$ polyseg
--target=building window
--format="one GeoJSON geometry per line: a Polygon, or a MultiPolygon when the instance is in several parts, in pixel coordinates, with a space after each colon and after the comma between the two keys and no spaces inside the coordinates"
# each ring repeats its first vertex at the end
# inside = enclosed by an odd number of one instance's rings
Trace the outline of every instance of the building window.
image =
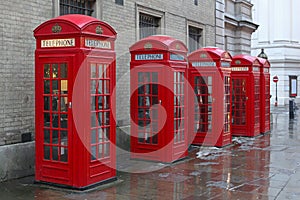
{"type": "Polygon", "coordinates": [[[188,28],[189,39],[188,37],[189,44],[188,42],[189,46],[189,52],[192,52],[200,48],[202,45],[201,40],[202,42],[202,29],[196,27],[190,26],[188,28]]]}
{"type": "Polygon", "coordinates": [[[115,0],[115,3],[119,5],[124,5],[124,0],[115,0]]]}
{"type": "Polygon", "coordinates": [[[194,0],[194,5],[198,5],[198,0],[194,0]]]}
{"type": "Polygon", "coordinates": [[[73,14],[80,14],[92,16],[92,14],[94,11],[93,7],[95,3],[95,0],[60,0],[60,15],[73,14]]]}
{"type": "Polygon", "coordinates": [[[158,29],[160,26],[160,19],[161,18],[150,15],[142,13],[139,13],[139,34],[140,39],[147,37],[151,35],[155,35],[158,34],[158,29]]]}

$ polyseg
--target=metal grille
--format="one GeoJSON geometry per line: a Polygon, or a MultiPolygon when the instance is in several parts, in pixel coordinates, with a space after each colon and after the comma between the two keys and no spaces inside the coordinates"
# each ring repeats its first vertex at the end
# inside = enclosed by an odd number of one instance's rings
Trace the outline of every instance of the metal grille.
{"type": "Polygon", "coordinates": [[[119,5],[124,5],[124,0],[115,0],[115,3],[119,5]]]}
{"type": "Polygon", "coordinates": [[[198,28],[190,26],[189,27],[189,51],[191,52],[197,50],[199,47],[200,49],[201,43],[200,44],[201,39],[200,41],[202,34],[202,30],[198,28]]]}
{"type": "Polygon", "coordinates": [[[141,39],[151,35],[155,35],[157,34],[160,20],[160,18],[145,14],[140,13],[139,18],[140,37],[140,39],[141,39]]]}
{"type": "Polygon", "coordinates": [[[92,9],[93,5],[95,2],[95,0],[60,0],[60,15],[73,14],[80,14],[87,15],[91,16],[94,10],[92,9]]]}

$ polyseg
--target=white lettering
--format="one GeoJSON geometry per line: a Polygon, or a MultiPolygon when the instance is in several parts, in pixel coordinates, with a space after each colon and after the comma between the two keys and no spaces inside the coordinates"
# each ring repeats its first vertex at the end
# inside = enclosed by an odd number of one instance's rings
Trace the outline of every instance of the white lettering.
{"type": "Polygon", "coordinates": [[[163,54],[138,54],[136,55],[135,56],[135,60],[163,60],[163,54]]]}
{"type": "Polygon", "coordinates": [[[111,42],[107,41],[96,40],[90,39],[85,39],[85,46],[87,47],[91,47],[105,49],[111,49],[111,42]]]}
{"type": "Polygon", "coordinates": [[[70,38],[66,39],[53,39],[45,40],[41,40],[41,48],[45,48],[58,47],[74,47],[75,45],[75,38],[70,38]]]}
{"type": "Polygon", "coordinates": [[[192,65],[194,67],[216,67],[216,63],[214,62],[193,62],[192,65]]]}
{"type": "Polygon", "coordinates": [[[184,60],[184,56],[182,55],[175,54],[171,54],[170,56],[170,60],[174,60],[183,61],[184,60]]]}
{"type": "Polygon", "coordinates": [[[247,71],[250,69],[247,67],[232,67],[231,70],[234,71],[247,71]]]}

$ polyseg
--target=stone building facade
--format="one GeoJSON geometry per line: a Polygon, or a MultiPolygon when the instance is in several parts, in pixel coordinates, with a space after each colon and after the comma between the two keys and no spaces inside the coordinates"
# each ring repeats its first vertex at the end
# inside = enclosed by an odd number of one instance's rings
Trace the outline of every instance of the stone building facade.
{"type": "MultiPolygon", "coordinates": [[[[290,96],[290,91],[297,92],[296,102],[300,103],[299,93],[300,83],[298,79],[300,75],[300,38],[299,15],[298,9],[300,5],[300,1],[296,0],[285,1],[283,0],[273,0],[275,1],[267,0],[262,1],[256,0],[251,0],[254,5],[253,12],[254,22],[261,24],[256,33],[252,35],[252,52],[254,55],[258,55],[262,48],[267,55],[271,65],[270,71],[271,77],[278,76],[279,80],[277,84],[278,101],[278,105],[285,105],[289,104],[290,96]],[[292,84],[292,79],[295,79],[296,85],[292,84]]],[[[271,82],[271,104],[275,106],[276,87],[275,83],[271,82]]]]}
{"type": "MultiPolygon", "coordinates": [[[[76,0],[76,2],[90,2],[91,15],[110,24],[119,33],[116,41],[117,65],[117,117],[118,126],[127,126],[130,118],[129,111],[130,100],[129,85],[130,80],[129,73],[130,56],[128,50],[131,45],[149,33],[169,35],[184,42],[191,51],[204,46],[217,46],[230,51],[234,54],[241,53],[250,53],[249,43],[251,35],[256,26],[251,21],[251,5],[249,1],[233,0],[208,0],[204,1],[192,0],[178,0],[174,1],[164,0],[93,0],[95,1],[76,0]],[[144,29],[147,23],[151,23],[152,29],[144,29]]],[[[34,91],[35,87],[34,76],[34,62],[35,40],[33,36],[33,30],[40,24],[67,11],[62,9],[61,3],[68,4],[74,0],[29,0],[25,1],[11,0],[0,2],[0,17],[1,21],[0,28],[1,51],[0,70],[0,149],[0,160],[7,160],[9,164],[0,163],[0,181],[32,174],[34,166],[34,118],[35,102],[34,91]]]]}
{"type": "Polygon", "coordinates": [[[252,9],[253,5],[250,0],[216,0],[216,46],[217,46],[228,51],[233,55],[240,54],[251,54],[251,39],[252,33],[256,31],[259,26],[253,22],[252,15],[252,9]]]}

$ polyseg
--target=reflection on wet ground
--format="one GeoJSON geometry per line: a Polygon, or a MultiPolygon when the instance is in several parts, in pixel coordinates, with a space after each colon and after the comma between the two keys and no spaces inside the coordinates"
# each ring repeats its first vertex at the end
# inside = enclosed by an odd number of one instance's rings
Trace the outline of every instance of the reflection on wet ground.
{"type": "Polygon", "coordinates": [[[180,162],[171,165],[165,164],[130,160],[125,152],[118,156],[118,175],[119,183],[107,188],[96,189],[88,192],[77,192],[73,191],[49,188],[33,184],[33,177],[29,177],[8,182],[1,183],[0,200],[14,200],[18,199],[27,200],[31,199],[40,200],[48,200],[57,199],[64,200],[117,199],[124,200],[128,199],[132,200],[139,199],[181,199],[185,200],[204,199],[211,199],[215,200],[222,199],[239,199],[243,200],[256,199],[276,199],[280,200],[291,199],[300,199],[300,126],[297,112],[295,119],[289,121],[289,114],[286,108],[277,107],[273,109],[272,116],[273,121],[271,133],[252,138],[239,137],[234,139],[233,145],[224,148],[204,147],[195,147],[190,151],[189,158],[180,162]]]}

